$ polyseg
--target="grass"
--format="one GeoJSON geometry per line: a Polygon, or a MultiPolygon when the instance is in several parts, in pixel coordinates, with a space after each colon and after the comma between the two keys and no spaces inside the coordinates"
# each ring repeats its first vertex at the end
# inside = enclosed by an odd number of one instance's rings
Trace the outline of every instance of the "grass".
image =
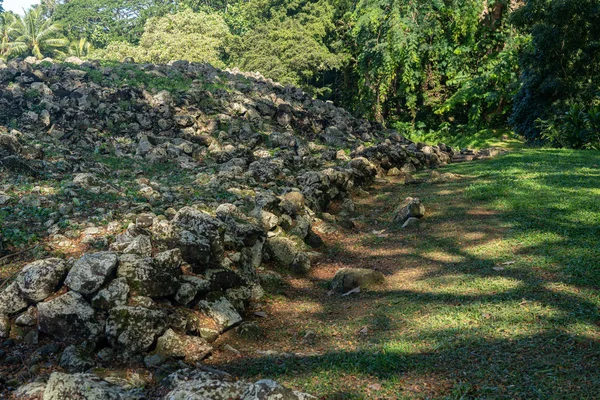
{"type": "Polygon", "coordinates": [[[440,142],[457,148],[481,149],[493,147],[497,147],[512,150],[518,150],[523,148],[523,140],[516,138],[511,131],[505,130],[484,129],[477,132],[467,134],[463,133],[445,133],[438,131],[432,131],[428,132],[411,130],[407,137],[416,142],[424,142],[433,145],[440,143],[440,142]]]}
{"type": "Polygon", "coordinates": [[[256,342],[227,342],[244,351],[243,358],[233,358],[217,353],[211,363],[249,379],[268,377],[326,399],[594,399],[600,391],[600,153],[562,150],[522,150],[491,160],[447,166],[442,171],[458,174],[460,179],[447,183],[407,186],[394,183],[375,188],[369,198],[359,201],[358,210],[366,219],[358,223],[360,232],[347,232],[324,239],[337,250],[322,260],[307,279],[290,278],[283,296],[271,298],[265,308],[269,317],[261,322],[265,337],[256,342]],[[387,275],[386,285],[351,297],[327,296],[323,285],[342,266],[374,268],[387,275]],[[391,214],[398,201],[408,196],[420,196],[428,210],[420,229],[406,231],[390,224],[391,214]],[[312,346],[301,343],[301,334],[309,329],[317,332],[318,342],[312,346]],[[296,354],[292,357],[265,357],[255,351],[268,349],[296,354]],[[370,232],[384,229],[389,236],[383,241],[370,232]]]}

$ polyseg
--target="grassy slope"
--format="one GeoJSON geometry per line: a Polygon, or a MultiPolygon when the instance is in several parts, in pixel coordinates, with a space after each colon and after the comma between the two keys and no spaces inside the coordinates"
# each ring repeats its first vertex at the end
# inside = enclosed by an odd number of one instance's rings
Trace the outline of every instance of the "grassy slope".
{"type": "Polygon", "coordinates": [[[360,233],[348,233],[328,238],[329,255],[307,280],[290,279],[284,296],[273,295],[267,309],[270,318],[263,322],[264,340],[233,344],[247,351],[243,359],[215,355],[214,363],[246,377],[270,377],[326,398],[554,398],[593,399],[600,393],[600,153],[559,150],[524,150],[492,160],[448,166],[441,171],[462,175],[456,182],[410,186],[394,184],[374,189],[371,196],[360,201],[359,211],[369,217],[360,223],[360,233]],[[325,284],[341,266],[371,267],[387,274],[387,287],[364,292],[352,298],[325,295],[325,284]],[[408,195],[422,198],[429,212],[420,230],[407,231],[388,225],[395,204],[408,195]],[[305,356],[275,358],[257,355],[257,348],[301,353],[305,356]],[[319,339],[315,345],[304,345],[299,339],[307,329],[316,331],[319,339]],[[385,238],[371,232],[386,229],[385,238]],[[366,326],[367,334],[358,332],[366,326]]]}

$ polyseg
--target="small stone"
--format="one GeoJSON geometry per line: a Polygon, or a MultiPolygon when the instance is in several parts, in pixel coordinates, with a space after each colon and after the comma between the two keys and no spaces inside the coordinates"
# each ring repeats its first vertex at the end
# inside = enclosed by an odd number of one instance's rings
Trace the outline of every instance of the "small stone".
{"type": "Polygon", "coordinates": [[[301,341],[304,344],[308,345],[312,345],[316,344],[317,339],[317,335],[314,331],[310,330],[307,330],[301,341]]]}
{"type": "Polygon", "coordinates": [[[33,326],[37,325],[37,311],[36,307],[32,306],[31,306],[22,314],[18,317],[16,318],[15,323],[20,326],[33,326]]]}
{"type": "Polygon", "coordinates": [[[10,319],[5,315],[0,315],[0,338],[8,338],[10,333],[10,319]]]}
{"type": "Polygon", "coordinates": [[[167,359],[164,355],[160,354],[152,354],[145,357],[144,358],[144,364],[148,367],[157,367],[165,363],[167,359]]]}
{"type": "Polygon", "coordinates": [[[381,272],[369,269],[359,268],[342,268],[336,272],[331,284],[332,290],[335,291],[344,293],[358,287],[366,287],[376,285],[384,282],[385,278],[381,272]]]}
{"type": "Polygon", "coordinates": [[[417,218],[422,218],[425,213],[425,208],[420,199],[408,197],[398,206],[394,213],[393,221],[397,223],[404,224],[408,219],[412,217],[417,218]]]}

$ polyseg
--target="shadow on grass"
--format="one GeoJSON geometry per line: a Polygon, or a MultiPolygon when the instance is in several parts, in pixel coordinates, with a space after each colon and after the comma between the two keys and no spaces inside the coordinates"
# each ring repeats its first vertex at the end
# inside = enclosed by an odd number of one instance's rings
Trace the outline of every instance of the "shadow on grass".
{"type": "MultiPolygon", "coordinates": [[[[600,154],[591,152],[538,150],[511,154],[494,160],[450,166],[444,170],[466,176],[461,181],[438,185],[390,186],[369,205],[382,211],[373,218],[379,228],[386,227],[391,236],[383,240],[371,235],[361,239],[361,248],[338,246],[334,259],[339,264],[379,269],[391,277],[420,265],[425,266],[415,280],[425,282],[417,290],[390,288],[362,293],[359,298],[340,301],[322,296],[310,299],[324,305],[310,316],[324,325],[331,323],[333,309],[340,324],[355,324],[357,319],[385,331],[402,332],[388,335],[371,347],[332,351],[312,356],[284,358],[258,357],[238,360],[218,366],[245,376],[266,376],[287,380],[315,380],[332,381],[351,374],[388,381],[393,390],[402,390],[406,376],[435,377],[450,383],[441,392],[449,395],[454,384],[465,382],[469,384],[468,394],[460,398],[596,398],[600,390],[599,289],[600,285],[600,184],[598,177],[600,154]],[[418,231],[403,231],[386,223],[399,199],[410,195],[422,198],[432,214],[427,227],[418,231]],[[476,321],[475,327],[433,325],[401,330],[402,321],[436,316],[436,312],[446,318],[469,313],[476,321]],[[480,281],[511,283],[502,289],[476,286],[480,281]],[[475,250],[497,241],[502,243],[498,251],[485,253],[475,250]],[[426,347],[412,348],[401,345],[398,341],[419,342],[426,347]],[[367,303],[373,306],[369,315],[361,313],[359,305],[367,303]],[[529,313],[519,311],[521,305],[536,307],[529,313]],[[443,230],[458,225],[455,234],[449,234],[443,230]],[[461,279],[462,287],[452,287],[453,279],[461,279]],[[481,317],[481,310],[493,310],[485,317],[481,317]],[[443,253],[443,260],[435,257],[436,252],[443,253]],[[444,283],[451,291],[439,290],[444,283]],[[517,260],[500,268],[503,262],[517,260]]],[[[330,385],[320,393],[326,398],[371,398],[367,395],[330,385]]],[[[439,390],[426,396],[440,396],[439,390]]]]}

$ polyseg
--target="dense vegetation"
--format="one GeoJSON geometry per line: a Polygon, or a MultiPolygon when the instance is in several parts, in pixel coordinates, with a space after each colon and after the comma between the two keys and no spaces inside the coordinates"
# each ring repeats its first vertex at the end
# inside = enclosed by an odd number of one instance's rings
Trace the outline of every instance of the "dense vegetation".
{"type": "Polygon", "coordinates": [[[355,2],[340,0],[210,0],[44,0],[21,17],[5,12],[0,20],[0,57],[28,56],[61,58],[68,55],[116,61],[131,56],[137,61],[163,63],[176,59],[208,62],[220,67],[232,67],[259,72],[282,83],[299,85],[318,96],[332,100],[360,115],[394,126],[407,135],[461,137],[510,128],[533,144],[542,142],[574,148],[600,147],[600,115],[598,87],[600,72],[600,2],[596,0],[567,1],[561,0],[476,0],[468,2],[456,0],[362,0],[355,2]]]}

